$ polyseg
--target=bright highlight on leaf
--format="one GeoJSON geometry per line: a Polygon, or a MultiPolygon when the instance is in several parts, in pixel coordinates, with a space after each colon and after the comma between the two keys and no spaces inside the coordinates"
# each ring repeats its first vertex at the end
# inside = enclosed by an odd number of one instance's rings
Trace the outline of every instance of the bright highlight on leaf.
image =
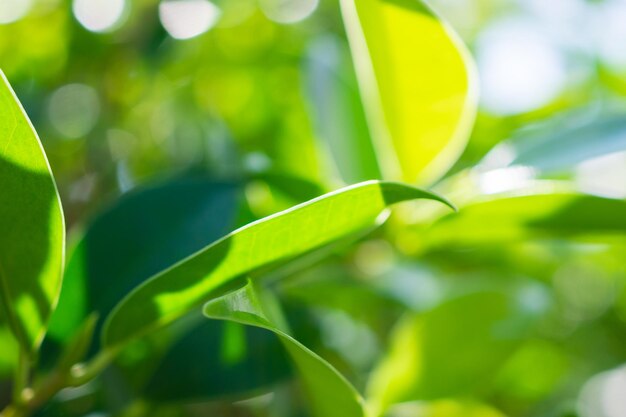
{"type": "Polygon", "coordinates": [[[43,338],[49,317],[56,303],[61,285],[65,236],[63,216],[59,197],[53,177],[41,144],[31,124],[4,75],[0,73],[0,309],[24,352],[33,354],[43,338]]]}
{"type": "Polygon", "coordinates": [[[296,340],[280,327],[279,320],[272,320],[271,315],[272,309],[264,307],[263,294],[256,290],[253,284],[249,283],[245,287],[206,304],[203,309],[204,314],[210,318],[235,322],[250,326],[260,327],[275,333],[282,343],[298,371],[303,385],[308,395],[313,415],[317,417],[364,417],[363,400],[360,395],[348,381],[334,368],[330,364],[296,340]]]}
{"type": "Polygon", "coordinates": [[[375,225],[380,216],[389,205],[412,199],[431,199],[450,205],[446,200],[432,193],[399,183],[370,181],[333,192],[287,210],[244,226],[152,278],[129,294],[113,311],[108,319],[103,332],[104,344],[109,347],[118,346],[155,328],[168,324],[232,287],[241,284],[240,278],[261,268],[285,261],[375,225]]]}
{"type": "Polygon", "coordinates": [[[341,5],[369,123],[385,176],[422,184],[433,182],[446,172],[456,160],[465,146],[475,117],[477,96],[474,64],[464,46],[451,29],[434,14],[421,0],[342,0],[341,5]]]}

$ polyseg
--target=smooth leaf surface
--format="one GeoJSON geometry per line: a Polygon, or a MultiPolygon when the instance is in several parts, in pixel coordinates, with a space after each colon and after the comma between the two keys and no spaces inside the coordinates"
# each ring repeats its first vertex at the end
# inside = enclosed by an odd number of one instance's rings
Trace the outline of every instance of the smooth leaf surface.
{"type": "Polygon", "coordinates": [[[626,237],[626,201],[581,194],[564,192],[556,194],[544,194],[503,197],[475,203],[462,207],[457,215],[443,217],[425,232],[425,238],[431,247],[466,247],[478,244],[494,244],[533,238],[545,239],[586,237],[593,238],[603,236],[626,237]]]}
{"type": "Polygon", "coordinates": [[[293,338],[281,328],[282,326],[270,317],[272,309],[266,307],[252,284],[248,284],[243,288],[208,303],[204,306],[203,311],[206,316],[213,319],[227,320],[272,331],[280,339],[298,371],[303,385],[308,395],[313,415],[317,417],[364,417],[363,402],[361,397],[351,384],[326,361],[293,338]]]}
{"type": "Polygon", "coordinates": [[[341,0],[341,6],[371,131],[375,141],[385,177],[400,178],[409,182],[430,183],[442,176],[456,160],[467,143],[476,112],[476,85],[474,65],[464,46],[450,28],[430,10],[424,2],[417,0],[341,0]]]}
{"type": "Polygon", "coordinates": [[[65,231],[61,204],[54,180],[42,146],[33,127],[4,75],[0,73],[0,304],[7,322],[25,352],[33,353],[39,345],[44,335],[49,318],[56,304],[62,281],[65,231]]]}
{"type": "Polygon", "coordinates": [[[155,276],[128,295],[113,311],[109,317],[103,333],[104,344],[109,347],[122,344],[126,341],[140,336],[151,330],[170,323],[218,295],[223,291],[241,285],[240,278],[244,275],[300,255],[375,225],[377,220],[389,205],[403,201],[415,199],[430,199],[450,204],[432,193],[398,183],[370,181],[336,191],[292,208],[244,226],[155,276]]]}

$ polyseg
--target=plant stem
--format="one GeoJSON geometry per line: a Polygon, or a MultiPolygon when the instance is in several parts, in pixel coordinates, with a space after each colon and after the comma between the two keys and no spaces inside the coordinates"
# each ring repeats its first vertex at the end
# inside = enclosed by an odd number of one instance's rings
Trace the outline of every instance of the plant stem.
{"type": "Polygon", "coordinates": [[[27,356],[20,354],[20,363],[16,372],[15,379],[15,385],[13,403],[0,412],[0,417],[27,417],[42,406],[61,390],[67,387],[74,386],[80,386],[90,381],[100,374],[104,368],[108,366],[119,350],[105,350],[100,353],[88,364],[81,368],[77,374],[74,369],[62,367],[58,368],[53,371],[44,379],[30,391],[32,395],[23,395],[29,389],[27,385],[30,368],[30,364],[27,356]]]}
{"type": "Polygon", "coordinates": [[[27,388],[28,388],[30,372],[30,359],[24,349],[20,347],[18,357],[18,363],[15,370],[13,389],[13,400],[14,404],[18,405],[23,403],[25,399],[24,394],[27,388]]]}

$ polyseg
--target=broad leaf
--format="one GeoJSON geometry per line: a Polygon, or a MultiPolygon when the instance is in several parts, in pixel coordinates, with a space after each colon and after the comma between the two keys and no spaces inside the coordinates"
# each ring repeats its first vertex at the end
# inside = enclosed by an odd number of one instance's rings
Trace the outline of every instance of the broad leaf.
{"type": "Polygon", "coordinates": [[[558,193],[502,197],[475,203],[462,207],[457,215],[443,217],[425,232],[425,238],[432,247],[452,246],[457,247],[466,247],[478,244],[493,244],[535,238],[543,239],[569,238],[626,237],[626,201],[573,193],[558,193]]]}
{"type": "Polygon", "coordinates": [[[371,131],[377,146],[383,172],[387,177],[400,178],[409,182],[428,183],[439,178],[456,160],[466,145],[476,112],[476,83],[473,63],[462,43],[447,25],[443,22],[420,0],[342,0],[341,5],[371,131]]]}
{"type": "Polygon", "coordinates": [[[44,335],[49,318],[56,304],[62,280],[65,230],[60,200],[52,174],[39,138],[4,75],[0,73],[0,304],[7,322],[23,350],[32,354],[38,347],[44,335]]]}
{"type": "Polygon", "coordinates": [[[359,394],[350,383],[327,362],[289,335],[282,327],[279,320],[275,321],[272,317],[272,306],[266,307],[252,284],[248,284],[243,288],[206,304],[203,309],[204,314],[209,318],[225,320],[266,329],[276,334],[283,344],[299,373],[303,385],[308,395],[313,415],[317,417],[364,417],[363,400],[359,394]]]}
{"type": "Polygon", "coordinates": [[[389,205],[407,200],[418,199],[430,199],[448,203],[440,197],[425,191],[397,183],[371,181],[345,188],[244,226],[155,276],[128,295],[113,311],[109,317],[103,333],[104,344],[109,347],[114,347],[173,321],[227,290],[241,285],[241,276],[290,259],[375,225],[380,216],[389,205]]]}

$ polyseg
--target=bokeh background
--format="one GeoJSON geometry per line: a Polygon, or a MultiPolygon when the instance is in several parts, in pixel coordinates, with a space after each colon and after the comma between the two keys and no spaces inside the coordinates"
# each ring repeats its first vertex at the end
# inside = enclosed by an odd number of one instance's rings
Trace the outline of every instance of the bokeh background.
{"type": "MultiPolygon", "coordinates": [[[[198,174],[216,181],[243,183],[239,193],[245,207],[224,215],[231,227],[272,213],[346,183],[328,148],[341,153],[341,137],[368,134],[337,0],[0,0],[0,63],[40,135],[59,187],[69,230],[76,231],[132,189],[198,174]]],[[[624,417],[626,411],[626,297],[626,250],[622,242],[580,244],[530,239],[464,251],[422,253],[397,233],[398,246],[390,244],[383,231],[303,272],[282,288],[286,302],[307,309],[298,331],[359,385],[385,350],[390,330],[404,308],[426,312],[454,293],[503,290],[528,301],[529,310],[541,311],[537,329],[493,373],[496,380],[478,390],[462,388],[448,398],[410,403],[393,411],[395,416],[485,416],[624,417]]],[[[626,0],[431,0],[432,5],[464,39],[476,59],[480,82],[480,109],[470,142],[449,176],[471,169],[483,173],[477,185],[485,195],[514,190],[537,178],[567,181],[582,191],[613,198],[626,199],[626,0]],[[518,149],[530,149],[532,166],[505,170],[518,149]],[[570,140],[580,152],[563,156],[570,140]],[[543,144],[538,154],[532,155],[534,143],[543,144]]],[[[281,388],[242,403],[227,399],[194,400],[194,406],[162,406],[157,410],[165,415],[201,415],[209,410],[220,415],[306,415],[282,384],[281,388]]],[[[130,413],[149,406],[121,407],[131,401],[109,393],[106,400],[77,401],[94,392],[69,392],[59,416],[101,411],[101,402],[111,402],[130,413]]],[[[459,356],[458,347],[443,337],[431,359],[441,364],[428,371],[457,381],[454,371],[446,368],[447,359],[459,356]]],[[[464,331],[456,314],[440,313],[439,324],[464,331]]],[[[276,362],[272,385],[286,374],[283,363],[276,362]]],[[[255,372],[252,365],[229,377],[247,379],[255,372]]],[[[171,256],[183,256],[194,247],[192,243],[171,256]]],[[[485,357],[498,354],[474,345],[485,357]]],[[[152,396],[165,395],[156,385],[152,396]]],[[[205,387],[221,395],[220,387],[205,387]]],[[[480,354],[464,359],[475,362],[480,354]]]]}

